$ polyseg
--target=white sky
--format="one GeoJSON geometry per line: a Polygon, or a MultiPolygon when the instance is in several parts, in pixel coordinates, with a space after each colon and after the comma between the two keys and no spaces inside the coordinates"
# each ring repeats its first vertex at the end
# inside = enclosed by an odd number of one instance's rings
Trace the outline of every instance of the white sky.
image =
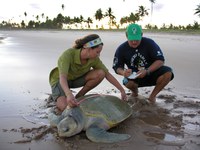
{"type": "Polygon", "coordinates": [[[128,16],[131,12],[135,13],[138,8],[138,6],[143,5],[147,9],[149,9],[149,16],[145,18],[141,23],[143,25],[150,23],[151,20],[153,24],[160,26],[164,23],[168,26],[171,22],[174,25],[184,25],[193,24],[195,21],[200,22],[200,17],[194,14],[195,10],[200,3],[200,0],[156,0],[154,6],[152,20],[150,14],[151,3],[147,0],[125,0],[125,2],[122,0],[0,0],[0,22],[4,20],[7,21],[11,19],[15,20],[20,18],[20,23],[24,16],[24,12],[27,12],[27,17],[31,17],[39,15],[40,17],[43,12],[45,16],[49,16],[49,18],[55,18],[59,12],[66,16],[75,17],[73,16],[79,17],[81,14],[85,19],[89,17],[93,18],[95,13],[100,7],[104,13],[110,6],[118,21],[122,16],[128,16]],[[61,5],[64,4],[65,8],[63,12],[61,5]]]}

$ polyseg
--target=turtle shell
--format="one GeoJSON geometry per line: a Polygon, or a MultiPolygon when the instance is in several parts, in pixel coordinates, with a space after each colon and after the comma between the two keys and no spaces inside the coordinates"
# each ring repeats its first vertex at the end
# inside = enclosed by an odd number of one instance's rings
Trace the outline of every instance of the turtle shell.
{"type": "Polygon", "coordinates": [[[131,108],[126,102],[115,96],[109,95],[102,95],[96,94],[92,94],[79,98],[78,100],[80,104],[80,107],[83,112],[87,117],[91,117],[96,118],[96,117],[104,119],[109,125],[111,127],[112,127],[123,121],[129,117],[132,113],[132,109],[131,108]]]}

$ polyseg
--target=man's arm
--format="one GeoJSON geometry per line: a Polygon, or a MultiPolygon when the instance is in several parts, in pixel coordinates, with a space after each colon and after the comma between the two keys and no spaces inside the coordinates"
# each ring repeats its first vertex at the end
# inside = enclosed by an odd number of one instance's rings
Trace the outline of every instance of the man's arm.
{"type": "Polygon", "coordinates": [[[155,62],[151,64],[148,68],[146,68],[148,72],[148,74],[149,74],[155,71],[160,68],[160,67],[164,65],[164,61],[160,60],[156,60],[155,62]]]}

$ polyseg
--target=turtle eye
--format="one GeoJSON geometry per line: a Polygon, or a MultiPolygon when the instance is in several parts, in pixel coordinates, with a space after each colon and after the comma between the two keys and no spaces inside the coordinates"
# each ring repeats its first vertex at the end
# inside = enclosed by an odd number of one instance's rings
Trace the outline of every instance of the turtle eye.
{"type": "Polygon", "coordinates": [[[69,112],[69,117],[72,117],[73,116],[72,111],[70,114],[69,112]]]}
{"type": "Polygon", "coordinates": [[[69,128],[62,128],[63,132],[68,132],[69,130],[69,128]]]}

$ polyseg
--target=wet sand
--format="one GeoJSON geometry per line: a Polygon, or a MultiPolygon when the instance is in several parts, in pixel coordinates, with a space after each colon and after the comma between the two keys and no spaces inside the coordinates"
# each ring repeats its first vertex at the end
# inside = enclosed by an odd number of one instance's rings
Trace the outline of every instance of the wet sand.
{"type": "MultiPolygon", "coordinates": [[[[158,43],[164,52],[166,59],[166,64],[172,67],[175,75],[174,79],[158,96],[156,105],[150,106],[139,103],[133,107],[134,111],[132,116],[115,128],[110,130],[118,133],[129,133],[132,137],[127,141],[111,144],[94,143],[89,141],[86,137],[84,132],[70,138],[58,138],[55,130],[48,129],[48,122],[46,118],[48,110],[47,104],[50,88],[48,81],[49,72],[56,64],[58,56],[66,49],[72,46],[73,41],[78,38],[94,32],[91,31],[14,31],[0,31],[0,41],[0,114],[0,149],[4,150],[9,149],[30,150],[39,149],[59,150],[66,149],[111,149],[128,150],[133,148],[138,150],[143,149],[160,149],[164,150],[189,149],[195,150],[200,149],[200,143],[199,139],[200,135],[200,76],[199,58],[200,54],[199,47],[200,36],[196,35],[178,34],[144,33],[144,36],[150,37],[158,43]]],[[[114,73],[112,69],[112,60],[116,48],[121,42],[125,40],[125,34],[122,32],[106,32],[94,31],[100,35],[104,43],[104,48],[101,55],[103,61],[121,83],[122,78],[114,73]]],[[[107,81],[102,81],[104,82],[89,93],[110,94],[119,96],[119,92],[107,81]]],[[[140,94],[147,97],[153,87],[139,89],[140,94]]]]}

